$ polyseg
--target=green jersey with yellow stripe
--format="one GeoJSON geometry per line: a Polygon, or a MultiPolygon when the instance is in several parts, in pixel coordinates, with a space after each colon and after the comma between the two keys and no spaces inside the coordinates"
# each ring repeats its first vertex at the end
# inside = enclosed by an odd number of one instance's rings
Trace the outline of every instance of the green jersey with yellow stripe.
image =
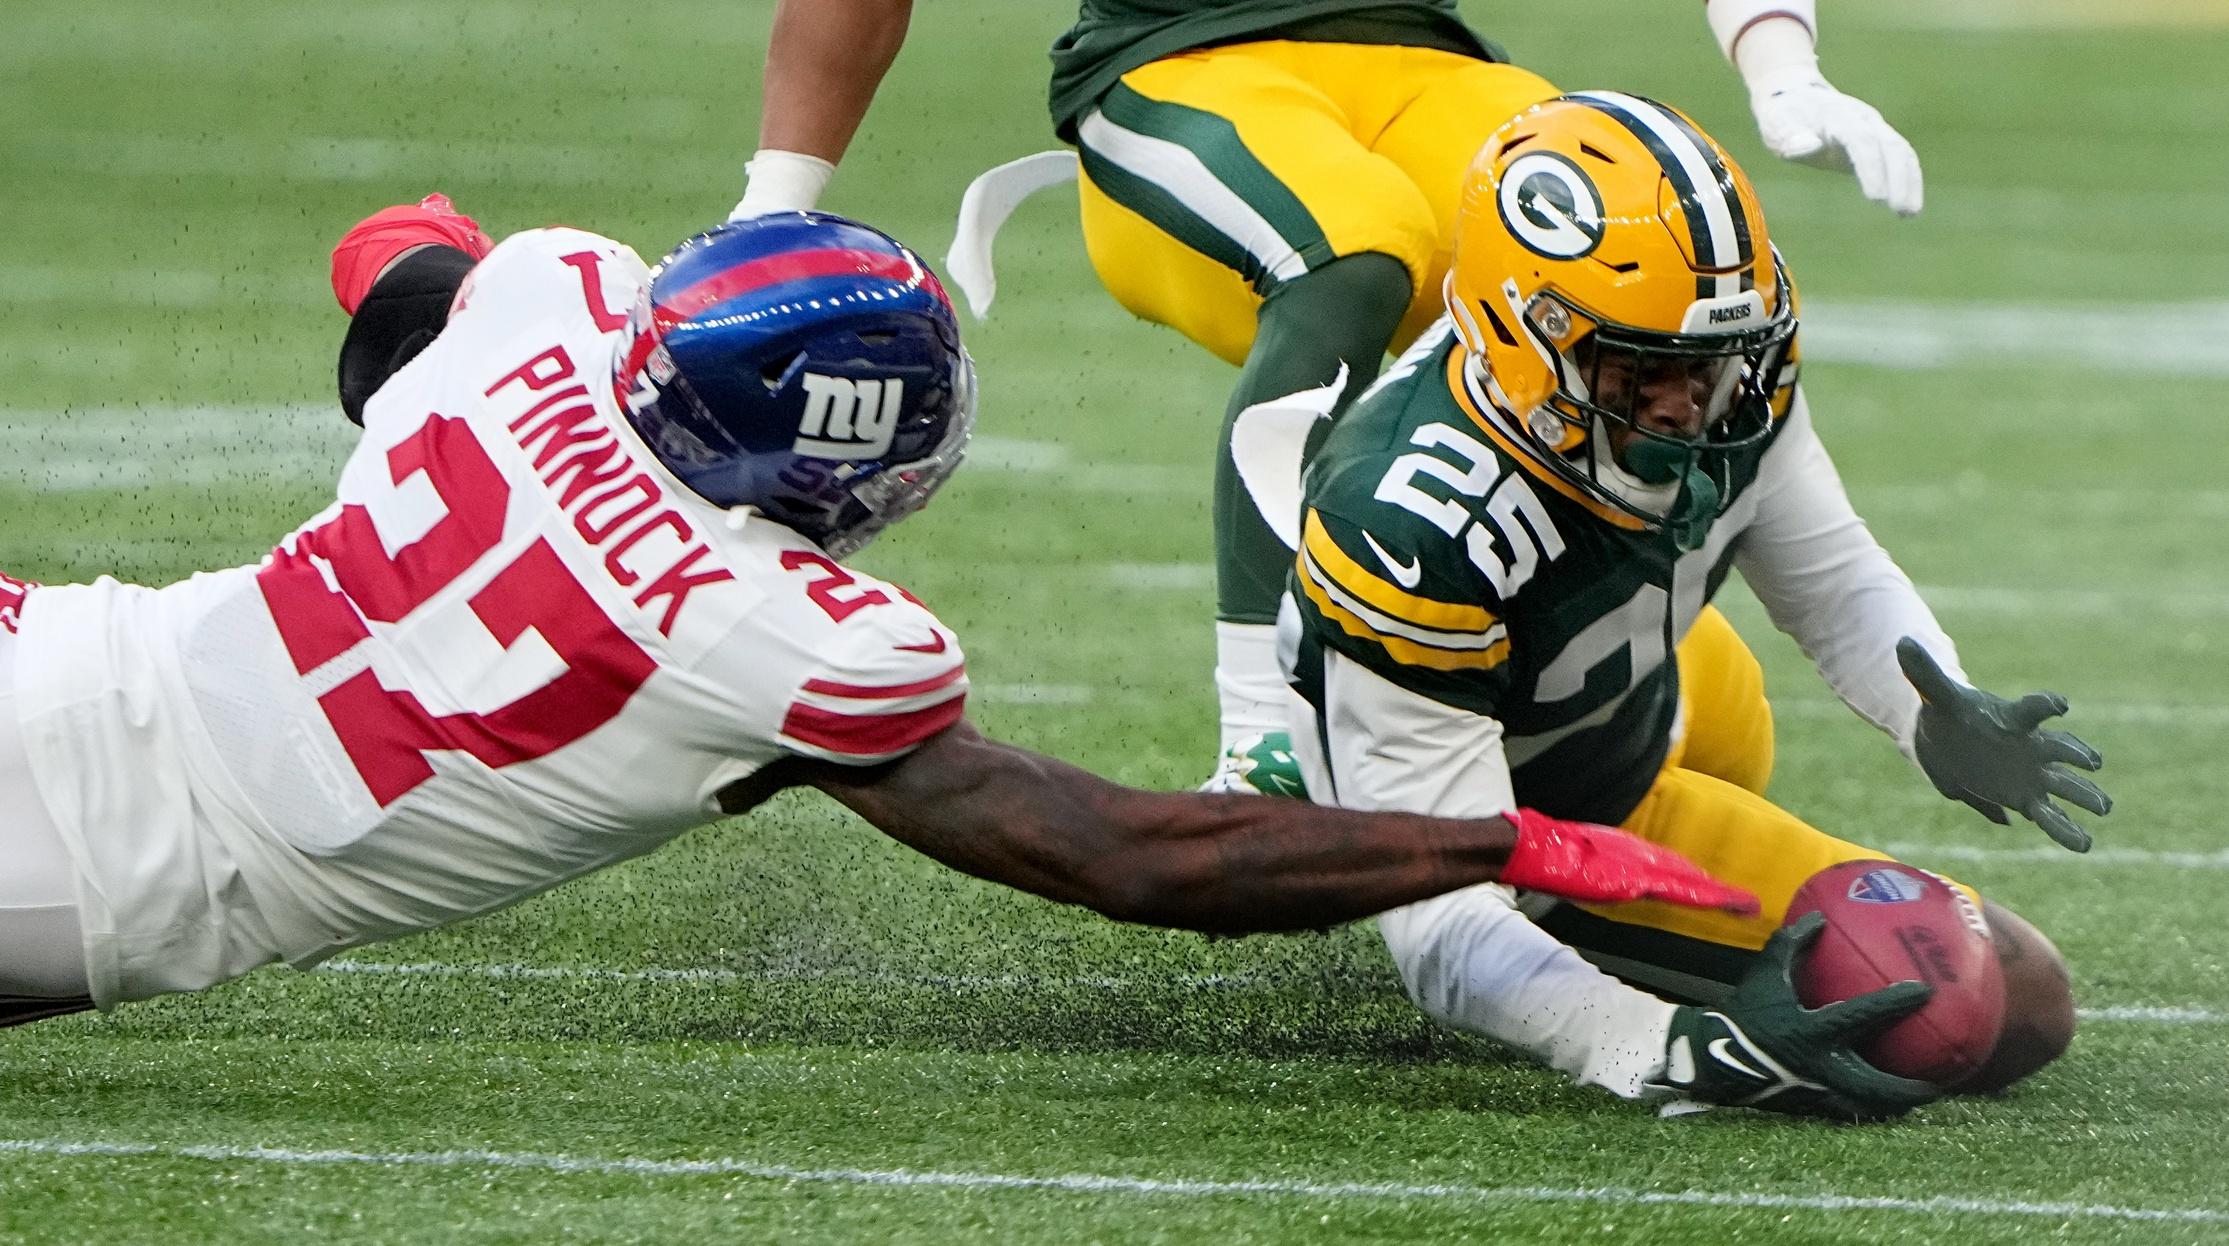
{"type": "Polygon", "coordinates": [[[1749,493],[1769,438],[1730,464],[1727,507],[1701,549],[1683,553],[1669,534],[1591,497],[1534,458],[1523,435],[1476,391],[1451,332],[1419,344],[1339,421],[1310,467],[1292,593],[1302,624],[1294,688],[1317,709],[1319,731],[1326,728],[1323,665],[1330,650],[1402,688],[1457,710],[1498,719],[1517,802],[1555,815],[1616,824],[1638,804],[1664,762],[1677,716],[1679,679],[1673,649],[1730,569],[1740,531],[1757,507],[1749,493]]]}
{"type": "Polygon", "coordinates": [[[1054,44],[1050,104],[1056,128],[1064,140],[1073,141],[1076,122],[1126,73],[1146,63],[1192,49],[1244,41],[1277,39],[1428,47],[1498,61],[1505,55],[1462,22],[1455,0],[1082,0],[1077,23],[1054,44]]]}

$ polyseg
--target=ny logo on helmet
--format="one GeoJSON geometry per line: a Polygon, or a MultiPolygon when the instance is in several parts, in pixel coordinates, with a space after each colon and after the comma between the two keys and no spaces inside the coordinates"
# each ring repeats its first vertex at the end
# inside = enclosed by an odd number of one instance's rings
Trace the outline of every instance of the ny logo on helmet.
{"type": "Polygon", "coordinates": [[[1555,259],[1575,259],[1591,253],[1604,238],[1605,224],[1600,193],[1584,172],[1573,162],[1553,152],[1533,152],[1520,156],[1509,165],[1500,182],[1498,204],[1501,218],[1512,235],[1531,252],[1555,259]]]}
{"type": "Polygon", "coordinates": [[[802,456],[833,459],[875,458],[890,449],[903,403],[903,382],[899,379],[874,380],[831,377],[807,372],[801,378],[808,398],[793,451],[802,456]]]}

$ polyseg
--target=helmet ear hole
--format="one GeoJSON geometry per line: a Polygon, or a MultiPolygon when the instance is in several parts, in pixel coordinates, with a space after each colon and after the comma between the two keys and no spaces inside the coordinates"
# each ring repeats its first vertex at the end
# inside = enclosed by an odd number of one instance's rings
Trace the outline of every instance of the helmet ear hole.
{"type": "Polygon", "coordinates": [[[760,379],[769,393],[778,392],[790,375],[800,367],[805,357],[802,351],[785,359],[769,360],[760,370],[760,379]]]}
{"type": "Polygon", "coordinates": [[[1517,339],[1491,305],[1481,301],[1479,305],[1495,335],[1505,347],[1514,347],[1518,344],[1517,339]]]}

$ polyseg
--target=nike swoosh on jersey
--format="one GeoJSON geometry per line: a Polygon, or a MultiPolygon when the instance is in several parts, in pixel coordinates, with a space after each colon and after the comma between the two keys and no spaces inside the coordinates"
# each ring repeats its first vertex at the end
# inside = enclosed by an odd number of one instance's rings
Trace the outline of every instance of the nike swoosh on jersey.
{"type": "Polygon", "coordinates": [[[1415,589],[1421,582],[1420,558],[1412,558],[1405,563],[1392,557],[1368,532],[1362,535],[1372,551],[1396,581],[1404,588],[1415,589]]]}
{"type": "Polygon", "coordinates": [[[895,646],[898,650],[930,654],[941,654],[947,650],[947,642],[942,633],[932,633],[932,640],[924,643],[900,645],[895,646]]]}
{"type": "Polygon", "coordinates": [[[1724,1065],[1756,1080],[1769,1082],[1773,1080],[1768,1074],[1753,1067],[1732,1053],[1733,1041],[1725,1036],[1711,1040],[1707,1047],[1712,1057],[1724,1065]]]}

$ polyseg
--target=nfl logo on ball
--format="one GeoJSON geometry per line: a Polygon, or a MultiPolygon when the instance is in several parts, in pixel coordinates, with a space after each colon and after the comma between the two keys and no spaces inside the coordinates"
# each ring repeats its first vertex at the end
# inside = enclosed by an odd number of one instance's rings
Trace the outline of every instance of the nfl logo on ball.
{"type": "Polygon", "coordinates": [[[1891,869],[1877,869],[1865,873],[1849,885],[1847,896],[1854,901],[1876,904],[1895,904],[1918,900],[1925,892],[1925,882],[1914,875],[1891,869]]]}

